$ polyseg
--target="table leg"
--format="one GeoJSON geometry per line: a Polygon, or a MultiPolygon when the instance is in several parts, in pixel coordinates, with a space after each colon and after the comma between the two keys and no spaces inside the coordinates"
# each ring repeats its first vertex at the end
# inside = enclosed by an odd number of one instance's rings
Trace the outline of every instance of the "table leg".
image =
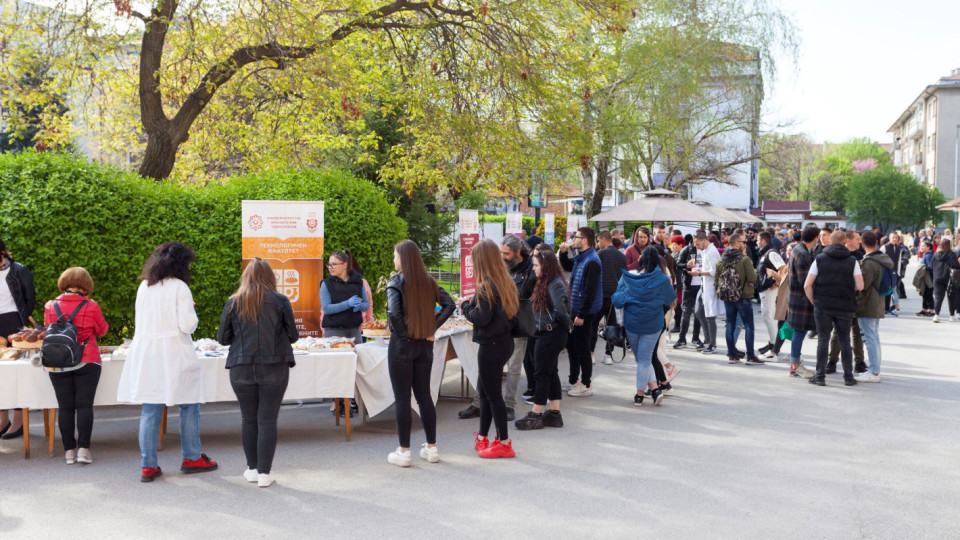
{"type": "Polygon", "coordinates": [[[26,460],[30,457],[29,416],[29,408],[23,408],[22,411],[23,426],[24,432],[23,436],[24,452],[24,456],[26,460]]]}
{"type": "Polygon", "coordinates": [[[351,431],[350,404],[351,400],[348,398],[344,398],[345,417],[346,435],[347,441],[351,441],[351,431]]]}
{"type": "Polygon", "coordinates": [[[163,409],[161,422],[160,427],[159,439],[158,450],[163,450],[164,442],[164,436],[167,431],[167,416],[168,410],[166,405],[164,405],[163,409]]]}
{"type": "Polygon", "coordinates": [[[340,425],[340,400],[335,398],[334,401],[335,407],[334,411],[335,421],[335,425],[338,426],[340,425]]]}
{"type": "Polygon", "coordinates": [[[56,428],[56,423],[57,409],[47,409],[44,416],[49,417],[49,426],[46,434],[48,441],[48,453],[49,457],[54,457],[54,451],[56,428]]]}
{"type": "Polygon", "coordinates": [[[47,438],[50,430],[49,427],[49,409],[42,409],[42,412],[44,424],[44,433],[47,438]]]}

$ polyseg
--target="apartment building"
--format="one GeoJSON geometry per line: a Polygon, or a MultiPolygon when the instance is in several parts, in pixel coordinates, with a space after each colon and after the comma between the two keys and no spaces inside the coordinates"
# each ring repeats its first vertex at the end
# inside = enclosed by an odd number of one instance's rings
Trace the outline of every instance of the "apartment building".
{"type": "Polygon", "coordinates": [[[903,171],[910,173],[920,181],[937,187],[948,200],[959,197],[956,186],[957,173],[957,145],[960,132],[960,68],[951,71],[950,75],[941,78],[935,83],[926,87],[888,130],[893,139],[893,163],[903,171]]]}

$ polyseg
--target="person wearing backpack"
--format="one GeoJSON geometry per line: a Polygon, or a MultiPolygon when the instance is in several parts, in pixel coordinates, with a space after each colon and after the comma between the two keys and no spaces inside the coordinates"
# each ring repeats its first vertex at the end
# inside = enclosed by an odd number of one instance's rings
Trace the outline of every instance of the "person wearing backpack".
{"type": "Polygon", "coordinates": [[[71,325],[73,344],[82,347],[80,362],[70,367],[46,367],[57,398],[59,410],[59,426],[67,465],[78,463],[89,464],[93,462],[90,448],[94,418],[93,405],[101,373],[101,359],[96,338],[105,335],[109,328],[98,303],[87,298],[94,290],[94,283],[88,271],[80,267],[72,267],[62,272],[57,284],[62,295],[46,303],[44,310],[44,324],[51,330],[50,326],[59,321],[71,325]]]}
{"type": "Polygon", "coordinates": [[[939,314],[949,285],[951,270],[960,270],[960,261],[952,249],[951,239],[943,238],[940,242],[937,252],[932,258],[932,269],[934,296],[934,308],[933,323],[939,323],[939,314]]]}
{"type": "Polygon", "coordinates": [[[885,316],[884,299],[893,290],[889,287],[895,287],[897,280],[890,275],[894,270],[894,262],[885,254],[878,250],[876,233],[872,231],[865,231],[860,238],[865,254],[860,264],[865,288],[857,294],[857,316],[869,362],[868,371],[856,374],[855,379],[859,382],[879,383],[880,379],[881,350],[879,336],[879,320],[885,316]],[[885,269],[888,273],[887,284],[883,284],[885,269]],[[884,285],[888,288],[883,290],[884,285]]]}
{"type": "Polygon", "coordinates": [[[757,280],[757,275],[751,259],[743,254],[746,244],[743,234],[735,233],[728,238],[728,246],[716,267],[714,281],[718,298],[724,302],[726,313],[726,341],[729,364],[738,364],[740,359],[735,352],[735,333],[738,315],[745,328],[746,365],[763,365],[765,362],[756,357],[754,349],[754,320],[751,302],[754,295],[754,287],[757,280]]]}

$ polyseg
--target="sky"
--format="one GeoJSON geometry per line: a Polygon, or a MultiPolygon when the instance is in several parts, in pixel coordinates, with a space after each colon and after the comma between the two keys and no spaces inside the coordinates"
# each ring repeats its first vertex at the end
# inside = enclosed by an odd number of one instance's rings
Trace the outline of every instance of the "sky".
{"type": "Polygon", "coordinates": [[[764,107],[767,121],[771,124],[789,124],[775,130],[790,133],[806,133],[816,142],[842,142],[854,137],[867,137],[882,143],[893,142],[887,130],[926,87],[960,66],[960,0],[779,0],[783,10],[790,15],[800,32],[799,60],[783,56],[777,59],[777,78],[768,89],[764,107]]]}

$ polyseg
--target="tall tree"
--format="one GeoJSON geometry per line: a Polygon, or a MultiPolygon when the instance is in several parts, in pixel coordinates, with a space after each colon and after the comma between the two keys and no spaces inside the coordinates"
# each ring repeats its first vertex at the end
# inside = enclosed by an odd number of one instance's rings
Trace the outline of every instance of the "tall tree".
{"type": "Polygon", "coordinates": [[[817,208],[843,213],[848,193],[851,182],[856,174],[876,168],[885,169],[891,164],[891,156],[880,144],[865,138],[856,138],[843,143],[830,146],[828,152],[819,161],[810,199],[817,208]]]}
{"type": "Polygon", "coordinates": [[[929,222],[940,223],[944,215],[935,207],[945,201],[941,192],[932,186],[918,183],[911,175],[902,172],[889,165],[885,165],[853,174],[847,190],[845,209],[850,220],[863,225],[871,225],[880,229],[881,233],[886,233],[896,226],[914,229],[924,226],[929,222]]]}
{"type": "Polygon", "coordinates": [[[812,146],[812,141],[804,134],[793,135],[772,133],[761,136],[759,183],[760,200],[808,200],[810,184],[816,175],[818,162],[818,157],[812,146]]]}

